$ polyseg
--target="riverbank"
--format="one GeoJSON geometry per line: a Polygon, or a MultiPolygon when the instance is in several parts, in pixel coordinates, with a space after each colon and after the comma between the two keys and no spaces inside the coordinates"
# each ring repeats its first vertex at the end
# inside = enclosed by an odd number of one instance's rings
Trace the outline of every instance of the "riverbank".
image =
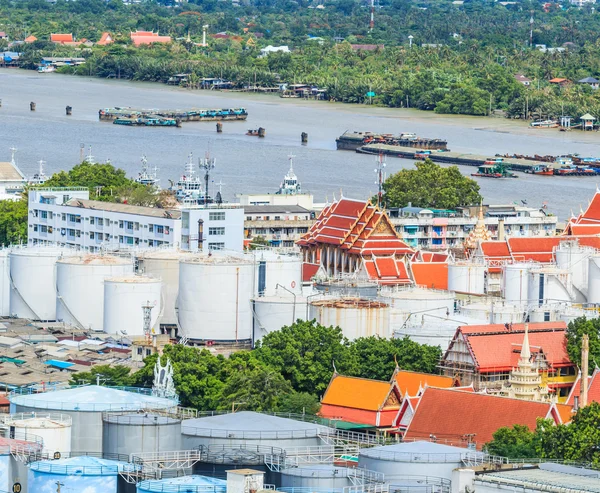
{"type": "MultiPolygon", "coordinates": [[[[156,83],[108,80],[6,69],[0,69],[0,141],[5,143],[0,149],[0,161],[9,161],[11,145],[17,147],[18,164],[28,176],[37,171],[37,161],[45,159],[48,173],[70,168],[79,160],[81,143],[91,147],[97,161],[110,160],[133,176],[137,175],[141,155],[145,154],[151,167],[158,166],[161,186],[166,187],[181,174],[189,152],[200,158],[207,150],[218,160],[213,180],[223,182],[223,195],[228,200],[240,193],[276,192],[289,165],[287,155],[295,154],[294,167],[305,191],[314,193],[316,202],[330,199],[342,189],[345,196],[360,198],[372,196],[376,190],[373,157],[335,150],[335,138],[347,130],[366,130],[385,133],[412,132],[425,137],[446,139],[452,151],[493,156],[497,154],[566,154],[599,155],[599,134],[532,129],[522,122],[482,117],[454,116],[418,111],[280,98],[272,95],[188,90],[156,83]],[[115,106],[131,106],[149,108],[221,107],[245,107],[248,111],[248,122],[224,122],[222,134],[217,134],[215,122],[188,122],[181,128],[131,128],[98,121],[98,109],[115,106]],[[266,128],[266,139],[246,136],[247,129],[260,127],[266,128]],[[301,132],[308,132],[308,145],[301,145],[301,132]],[[38,104],[35,113],[28,110],[31,100],[38,104]],[[64,115],[67,104],[73,108],[72,116],[64,115]]],[[[527,175],[507,183],[503,180],[479,180],[483,195],[488,203],[508,203],[526,201],[532,206],[540,206],[546,201],[550,210],[564,218],[571,209],[578,211],[594,193],[597,177],[583,177],[570,180],[527,175]]],[[[386,169],[388,174],[413,165],[413,161],[389,158],[386,169]]],[[[463,174],[471,174],[472,168],[461,167],[463,174]]]]}

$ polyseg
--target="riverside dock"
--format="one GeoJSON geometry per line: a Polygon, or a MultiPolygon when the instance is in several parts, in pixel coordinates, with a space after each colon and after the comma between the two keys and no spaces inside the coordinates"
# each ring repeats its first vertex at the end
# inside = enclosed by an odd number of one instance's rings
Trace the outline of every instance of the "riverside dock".
{"type": "Polygon", "coordinates": [[[204,121],[245,121],[248,116],[247,110],[243,108],[217,109],[202,109],[194,108],[186,110],[175,109],[171,110],[149,109],[137,109],[129,107],[117,107],[113,108],[99,109],[99,121],[112,121],[118,119],[159,118],[172,119],[181,122],[204,121]]]}
{"type": "MultiPolygon", "coordinates": [[[[472,166],[480,166],[484,165],[485,161],[490,159],[492,156],[479,155],[449,151],[432,151],[426,156],[434,162],[472,166]]],[[[370,144],[357,148],[356,152],[368,154],[383,154],[406,159],[413,159],[422,160],[423,156],[415,157],[415,154],[422,154],[416,149],[407,147],[395,146],[383,144],[370,144]]],[[[503,164],[515,171],[531,172],[535,167],[549,164],[538,161],[534,161],[526,159],[510,158],[503,158],[503,164]]]]}

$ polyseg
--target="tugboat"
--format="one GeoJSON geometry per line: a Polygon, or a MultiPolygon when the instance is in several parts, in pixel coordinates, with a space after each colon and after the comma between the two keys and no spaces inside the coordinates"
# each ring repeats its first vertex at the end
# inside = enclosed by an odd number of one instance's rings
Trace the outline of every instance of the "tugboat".
{"type": "MultiPolygon", "coordinates": [[[[514,173],[508,171],[502,161],[498,162],[496,160],[496,164],[486,164],[478,167],[478,173],[473,173],[470,175],[476,177],[497,178],[515,178],[518,176],[514,173]]],[[[485,162],[488,163],[489,160],[485,162]]]]}
{"type": "Polygon", "coordinates": [[[172,184],[169,190],[175,193],[176,199],[181,203],[193,205],[209,203],[213,202],[212,198],[205,193],[202,184],[202,178],[196,173],[193,158],[193,154],[191,151],[188,157],[188,161],[185,166],[185,172],[176,183],[171,182],[172,184]]]}
{"type": "Polygon", "coordinates": [[[554,169],[549,166],[545,165],[535,165],[528,169],[524,172],[531,174],[539,175],[550,176],[554,175],[554,169]]]}
{"type": "Polygon", "coordinates": [[[153,172],[151,172],[148,166],[147,159],[144,154],[141,159],[142,166],[139,174],[135,179],[136,182],[142,185],[159,188],[159,183],[160,179],[157,178],[157,174],[158,168],[154,168],[153,172]]]}
{"type": "Polygon", "coordinates": [[[295,195],[301,193],[301,185],[297,177],[294,172],[293,167],[293,161],[294,155],[290,154],[288,158],[290,162],[290,167],[281,184],[279,189],[275,194],[288,195],[295,195]]]}

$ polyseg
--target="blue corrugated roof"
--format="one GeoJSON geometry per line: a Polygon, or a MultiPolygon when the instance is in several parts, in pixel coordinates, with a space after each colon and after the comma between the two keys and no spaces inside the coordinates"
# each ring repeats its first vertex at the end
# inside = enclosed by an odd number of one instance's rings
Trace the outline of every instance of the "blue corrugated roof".
{"type": "Polygon", "coordinates": [[[61,361],[59,360],[49,360],[45,362],[45,364],[61,369],[65,369],[70,367],[74,365],[74,363],[61,361]]]}

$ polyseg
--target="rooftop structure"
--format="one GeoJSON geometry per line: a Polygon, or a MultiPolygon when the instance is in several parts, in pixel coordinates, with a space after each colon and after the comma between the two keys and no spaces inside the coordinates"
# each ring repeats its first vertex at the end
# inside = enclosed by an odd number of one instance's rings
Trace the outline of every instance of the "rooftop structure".
{"type": "Polygon", "coordinates": [[[433,439],[464,446],[471,445],[479,449],[492,439],[492,434],[502,427],[511,427],[516,424],[527,426],[531,430],[536,429],[537,418],[550,418],[557,424],[562,423],[561,413],[554,404],[522,400],[450,389],[439,389],[429,386],[423,393],[405,435],[405,439],[433,439]]]}
{"type": "MultiPolygon", "coordinates": [[[[592,402],[600,403],[600,369],[596,368],[591,376],[588,376],[588,404],[592,402]]],[[[573,406],[576,411],[582,404],[581,400],[581,393],[582,377],[580,372],[577,378],[566,401],[566,405],[573,406]]]]}
{"type": "Polygon", "coordinates": [[[138,31],[130,33],[130,37],[132,42],[135,46],[145,45],[157,43],[168,43],[172,41],[172,38],[169,36],[162,36],[157,33],[152,32],[148,31],[138,31]]]}
{"type": "Polygon", "coordinates": [[[50,36],[50,41],[54,43],[62,44],[69,43],[73,43],[74,39],[73,34],[64,34],[52,33],[50,36]]]}
{"type": "Polygon", "coordinates": [[[385,212],[368,202],[341,198],[325,207],[309,231],[297,242],[303,253],[305,265],[310,267],[313,275],[317,274],[326,277],[348,274],[361,274],[365,277],[383,284],[405,284],[411,282],[406,265],[406,257],[414,251],[401,240],[385,212]]]}

